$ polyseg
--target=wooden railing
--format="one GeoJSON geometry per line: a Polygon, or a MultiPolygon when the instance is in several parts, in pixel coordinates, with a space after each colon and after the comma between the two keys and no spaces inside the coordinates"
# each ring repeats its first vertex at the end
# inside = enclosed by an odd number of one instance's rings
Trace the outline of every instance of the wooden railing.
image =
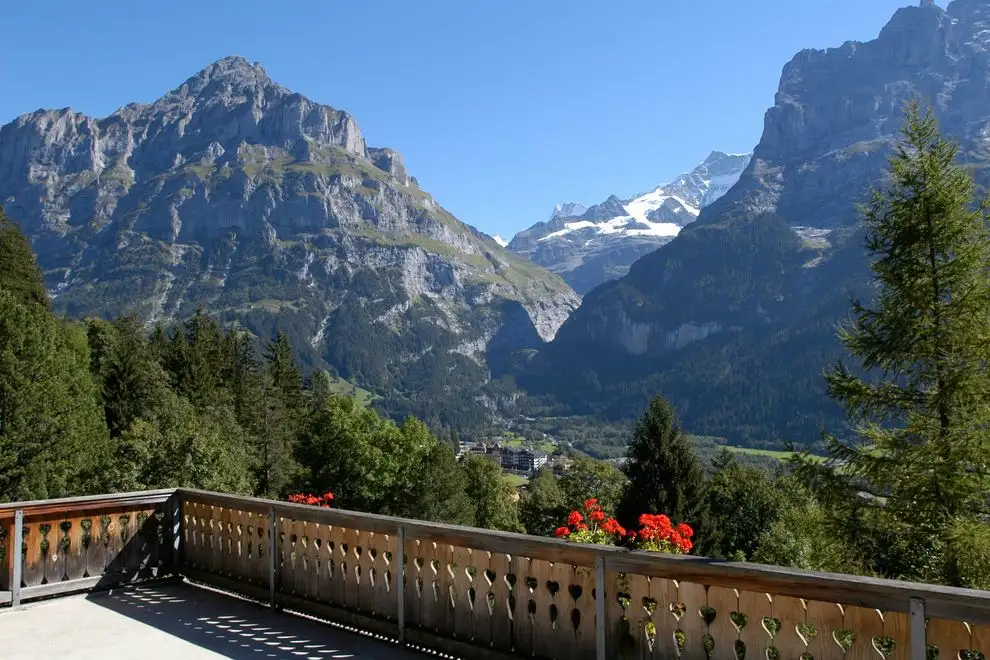
{"type": "Polygon", "coordinates": [[[300,612],[467,658],[666,658],[744,660],[898,660],[975,660],[990,653],[990,593],[986,592],[649,553],[401,519],[184,489],[174,491],[0,507],[0,525],[9,549],[10,519],[20,511],[25,523],[23,569],[11,560],[1,562],[0,589],[8,589],[7,601],[175,574],[268,603],[271,607],[300,612]],[[93,531],[106,520],[125,522],[124,526],[93,531]],[[8,576],[21,570],[19,593],[8,576]],[[56,542],[66,547],[59,558],[51,554],[56,542]]]}

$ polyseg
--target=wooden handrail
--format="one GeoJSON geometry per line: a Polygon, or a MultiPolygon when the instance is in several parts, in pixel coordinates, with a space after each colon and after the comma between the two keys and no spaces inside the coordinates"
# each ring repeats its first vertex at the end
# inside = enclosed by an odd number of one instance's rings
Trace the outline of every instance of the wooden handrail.
{"type": "Polygon", "coordinates": [[[45,500],[24,501],[9,503],[0,503],[0,520],[13,518],[17,510],[23,510],[26,515],[42,515],[51,513],[64,512],[68,513],[90,509],[134,505],[152,504],[164,502],[176,493],[176,489],[162,489],[156,490],[124,493],[73,497],[45,500]]]}

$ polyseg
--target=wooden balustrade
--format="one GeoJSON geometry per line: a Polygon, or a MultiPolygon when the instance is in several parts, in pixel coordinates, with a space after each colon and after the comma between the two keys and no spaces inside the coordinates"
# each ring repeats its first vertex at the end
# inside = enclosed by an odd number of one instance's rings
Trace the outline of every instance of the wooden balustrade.
{"type": "Polygon", "coordinates": [[[18,503],[0,506],[0,602],[12,602],[15,606],[23,599],[37,598],[163,577],[175,568],[171,502],[175,501],[175,490],[18,503]],[[19,545],[21,550],[19,563],[15,550],[19,545]]]}
{"type": "MultiPolygon", "coordinates": [[[[163,493],[80,500],[68,507],[36,502],[0,508],[0,546],[9,557],[13,541],[11,514],[22,510],[24,555],[20,597],[35,597],[98,577],[94,585],[132,580],[172,566],[189,578],[285,608],[465,657],[614,658],[681,658],[687,660],[978,660],[990,654],[990,593],[868,578],[641,552],[249,498],[179,488],[171,499],[163,493]],[[179,531],[178,544],[168,540],[171,529],[179,531]]],[[[10,588],[15,562],[1,561],[0,589],[10,588]]]]}

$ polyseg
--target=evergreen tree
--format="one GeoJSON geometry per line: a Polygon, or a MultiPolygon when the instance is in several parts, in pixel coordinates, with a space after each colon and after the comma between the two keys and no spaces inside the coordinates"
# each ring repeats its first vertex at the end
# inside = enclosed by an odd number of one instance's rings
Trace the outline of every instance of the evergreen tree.
{"type": "Polygon", "coordinates": [[[42,499],[94,492],[113,484],[112,474],[107,472],[111,458],[109,440],[96,387],[90,375],[90,358],[85,334],[79,326],[61,324],[53,318],[47,307],[25,299],[21,287],[9,292],[4,285],[0,287],[0,500],[42,499]]]}
{"type": "Polygon", "coordinates": [[[475,506],[467,494],[467,475],[458,463],[453,451],[443,443],[436,441],[420,462],[417,471],[417,481],[406,495],[407,508],[400,509],[396,515],[423,520],[471,526],[475,524],[475,506]]]}
{"type": "Polygon", "coordinates": [[[639,515],[665,513],[675,522],[687,522],[698,530],[704,529],[704,481],[702,468],[688,440],[680,431],[673,410],[662,397],[656,396],[635,428],[632,441],[627,451],[626,475],[629,481],[617,512],[618,520],[629,529],[637,528],[639,515]]]}
{"type": "Polygon", "coordinates": [[[258,445],[256,453],[258,462],[256,477],[260,495],[271,498],[280,498],[284,496],[290,484],[298,478],[299,466],[295,459],[296,447],[305,419],[305,403],[299,367],[295,360],[291,346],[286,336],[280,332],[264,355],[262,415],[257,437],[258,445]]]}
{"type": "Polygon", "coordinates": [[[934,579],[961,585],[960,568],[946,542],[948,529],[961,519],[986,513],[988,490],[987,464],[990,415],[990,244],[985,203],[973,206],[974,184],[969,174],[956,163],[957,146],[943,138],[930,111],[923,113],[919,102],[908,106],[902,142],[890,163],[890,184],[885,190],[876,190],[865,211],[866,241],[878,290],[873,304],[853,300],[851,323],[839,330],[839,341],[860,364],[861,372],[836,363],[826,374],[829,393],[846,408],[855,426],[856,438],[846,439],[825,435],[830,460],[822,469],[805,457],[799,463],[804,476],[815,482],[834,526],[865,547],[873,562],[869,568],[886,575],[914,579],[934,579]],[[860,497],[861,490],[877,497],[860,497]]]}
{"type": "Polygon", "coordinates": [[[0,206],[0,270],[0,288],[9,292],[17,301],[48,306],[49,302],[42,275],[30,245],[17,225],[7,218],[0,206]]]}
{"type": "Polygon", "coordinates": [[[532,535],[543,536],[551,535],[555,529],[562,524],[570,510],[566,505],[567,497],[557,478],[550,469],[543,467],[529,483],[527,491],[520,501],[519,508],[521,521],[527,532],[532,535]]]}
{"type": "Polygon", "coordinates": [[[111,324],[101,320],[91,320],[87,326],[94,376],[100,388],[106,421],[111,437],[119,437],[136,419],[149,416],[162,400],[167,389],[167,377],[158,362],[152,357],[140,323],[134,315],[124,315],[111,324]]]}

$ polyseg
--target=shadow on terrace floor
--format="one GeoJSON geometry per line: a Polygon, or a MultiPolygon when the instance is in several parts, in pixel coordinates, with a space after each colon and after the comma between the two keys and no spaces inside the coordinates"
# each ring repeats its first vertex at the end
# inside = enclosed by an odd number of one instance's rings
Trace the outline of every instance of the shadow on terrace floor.
{"type": "Polygon", "coordinates": [[[274,612],[260,605],[187,584],[170,584],[126,588],[80,597],[61,598],[31,605],[17,611],[0,612],[0,655],[6,660],[25,660],[43,657],[63,657],[84,660],[101,660],[106,657],[172,660],[241,659],[272,660],[324,660],[342,658],[361,660],[411,660],[425,656],[399,648],[391,642],[353,633],[306,618],[274,612]]]}

